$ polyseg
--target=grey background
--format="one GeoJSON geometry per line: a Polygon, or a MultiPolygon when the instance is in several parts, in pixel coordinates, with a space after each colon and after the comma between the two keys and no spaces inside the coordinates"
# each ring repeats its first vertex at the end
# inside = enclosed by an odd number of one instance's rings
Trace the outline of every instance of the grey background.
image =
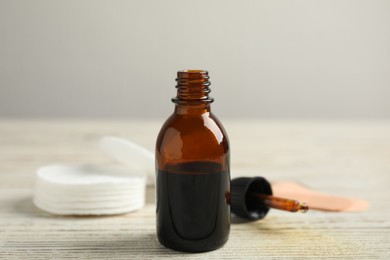
{"type": "Polygon", "coordinates": [[[325,1],[225,1],[142,0],[136,1],[67,1],[45,0],[30,1],[0,0],[0,117],[166,117],[174,108],[169,99],[174,96],[176,71],[183,69],[206,69],[210,71],[214,99],[213,109],[219,115],[225,117],[272,117],[357,118],[390,117],[390,1],[347,1],[343,0],[325,1]]]}

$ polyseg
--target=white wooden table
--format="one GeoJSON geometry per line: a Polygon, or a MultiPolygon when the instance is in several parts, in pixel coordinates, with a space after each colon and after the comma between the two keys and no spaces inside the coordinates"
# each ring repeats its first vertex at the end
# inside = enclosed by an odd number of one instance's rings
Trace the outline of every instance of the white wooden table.
{"type": "Polygon", "coordinates": [[[97,149],[95,142],[100,136],[108,134],[127,138],[153,150],[156,136],[163,121],[99,120],[21,120],[1,119],[0,124],[0,258],[11,259],[89,258],[93,259],[180,258],[217,258],[243,259],[272,258],[369,258],[390,259],[390,121],[275,121],[271,120],[255,121],[223,121],[230,137],[232,153],[232,177],[262,175],[272,181],[281,180],[292,180],[301,182],[317,190],[333,194],[367,199],[371,206],[368,211],[361,213],[338,213],[310,212],[306,214],[295,214],[272,210],[265,219],[257,222],[243,223],[234,218],[229,242],[222,248],[213,252],[197,254],[184,254],[163,248],[157,240],[155,233],[154,189],[149,187],[146,207],[136,212],[124,215],[101,217],[68,217],[51,215],[36,208],[32,203],[35,172],[38,167],[51,163],[102,163],[111,161],[97,149]]]}

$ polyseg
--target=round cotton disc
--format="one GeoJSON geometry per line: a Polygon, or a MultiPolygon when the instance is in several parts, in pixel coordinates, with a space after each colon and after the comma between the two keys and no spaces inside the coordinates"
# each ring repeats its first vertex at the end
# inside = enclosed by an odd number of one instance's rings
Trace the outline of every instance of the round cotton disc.
{"type": "Polygon", "coordinates": [[[39,179],[51,183],[51,184],[64,185],[71,187],[78,186],[82,186],[86,187],[92,185],[110,185],[115,184],[119,185],[126,184],[141,183],[145,182],[145,175],[141,172],[132,172],[126,167],[118,165],[92,165],[86,164],[84,165],[69,166],[63,165],[51,165],[40,168],[37,173],[39,179]]]}
{"type": "Polygon", "coordinates": [[[51,165],[40,168],[37,173],[37,179],[34,197],[34,202],[36,206],[46,211],[57,214],[116,214],[128,212],[143,207],[145,199],[146,176],[141,172],[135,172],[127,167],[116,165],[78,165],[74,166],[56,165],[51,165]]]}
{"type": "Polygon", "coordinates": [[[144,204],[144,199],[139,199],[130,201],[126,200],[116,200],[96,202],[80,201],[77,200],[69,202],[63,201],[59,201],[49,200],[40,196],[35,196],[33,201],[38,201],[51,207],[55,208],[70,209],[74,208],[83,209],[93,209],[93,210],[101,208],[123,208],[128,207],[133,205],[144,204]]]}
{"type": "Polygon", "coordinates": [[[100,139],[99,144],[100,149],[107,155],[112,158],[116,161],[128,166],[129,168],[142,170],[146,172],[148,176],[148,184],[154,184],[154,180],[155,178],[154,174],[155,168],[154,164],[155,162],[154,158],[154,154],[145,148],[136,144],[125,139],[120,138],[111,136],[105,136],[100,139]]]}
{"type": "Polygon", "coordinates": [[[121,214],[126,213],[137,210],[143,207],[144,203],[135,204],[129,205],[125,207],[115,207],[97,208],[93,209],[81,207],[82,208],[75,207],[71,208],[67,208],[55,206],[46,203],[34,197],[34,204],[39,208],[50,213],[64,215],[98,215],[121,214]]]}

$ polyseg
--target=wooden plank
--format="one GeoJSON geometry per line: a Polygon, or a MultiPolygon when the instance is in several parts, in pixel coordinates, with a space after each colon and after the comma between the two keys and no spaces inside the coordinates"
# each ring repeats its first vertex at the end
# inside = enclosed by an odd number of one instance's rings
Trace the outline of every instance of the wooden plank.
{"type": "Polygon", "coordinates": [[[55,162],[68,163],[103,163],[111,161],[98,150],[94,143],[101,135],[110,134],[128,138],[152,150],[161,122],[134,120],[21,120],[1,119],[0,124],[0,259],[65,259],[86,258],[93,259],[182,258],[196,259],[313,258],[351,258],[356,259],[381,258],[385,259],[390,257],[390,147],[390,121],[300,121],[274,120],[252,121],[226,121],[225,125],[228,131],[232,148],[232,177],[263,175],[272,181],[281,180],[295,180],[323,192],[366,199],[372,204],[370,210],[362,213],[336,213],[310,212],[306,214],[293,214],[272,210],[264,220],[245,224],[237,218],[233,218],[231,235],[228,244],[216,251],[199,254],[185,254],[165,249],[158,243],[155,232],[154,188],[148,188],[146,207],[134,213],[105,217],[67,217],[51,215],[36,208],[32,203],[34,173],[39,166],[55,162]]]}

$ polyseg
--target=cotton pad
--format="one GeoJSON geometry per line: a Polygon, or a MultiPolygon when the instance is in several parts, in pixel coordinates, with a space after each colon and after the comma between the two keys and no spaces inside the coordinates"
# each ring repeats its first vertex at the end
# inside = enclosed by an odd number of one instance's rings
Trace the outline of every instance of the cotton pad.
{"type": "Polygon", "coordinates": [[[38,195],[33,199],[42,203],[50,206],[54,208],[69,208],[67,209],[75,208],[88,209],[111,208],[122,208],[143,203],[144,201],[145,200],[138,199],[134,199],[131,201],[123,199],[117,199],[98,202],[82,201],[67,201],[69,202],[61,201],[49,200],[38,195]]]}
{"type": "Polygon", "coordinates": [[[33,200],[36,206],[50,213],[68,215],[99,215],[124,213],[143,208],[145,201],[146,175],[139,172],[135,172],[125,166],[117,165],[86,165],[69,166],[65,165],[52,165],[41,167],[37,172],[37,177],[34,198],[33,200]]]}
{"type": "Polygon", "coordinates": [[[125,139],[120,138],[111,136],[105,136],[100,139],[99,144],[100,149],[111,158],[120,163],[127,166],[130,169],[137,171],[142,171],[146,172],[148,177],[146,182],[150,185],[153,185],[155,180],[155,165],[154,167],[155,159],[154,154],[145,148],[136,144],[125,139]]]}
{"type": "Polygon", "coordinates": [[[67,215],[98,215],[121,214],[126,213],[137,210],[143,207],[145,203],[141,202],[125,206],[126,207],[108,207],[90,208],[86,208],[83,206],[79,207],[75,206],[66,208],[62,206],[57,206],[49,204],[37,198],[34,198],[34,202],[36,206],[43,210],[54,214],[67,215]]]}

